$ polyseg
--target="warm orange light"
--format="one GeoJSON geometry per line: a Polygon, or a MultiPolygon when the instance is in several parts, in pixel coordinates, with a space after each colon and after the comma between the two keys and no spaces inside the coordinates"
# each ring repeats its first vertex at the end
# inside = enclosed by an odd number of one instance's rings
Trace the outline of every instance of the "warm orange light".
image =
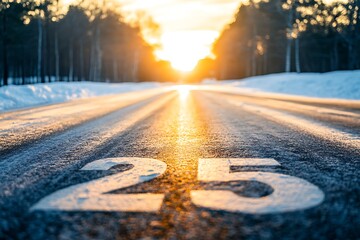
{"type": "MultiPolygon", "coordinates": [[[[211,55],[212,44],[219,35],[226,24],[233,21],[234,14],[238,9],[240,3],[248,0],[228,0],[196,1],[174,0],[110,0],[109,2],[116,2],[120,3],[122,12],[126,21],[134,22],[134,17],[139,12],[145,12],[151,16],[155,22],[159,24],[162,35],[147,34],[147,26],[142,26],[144,38],[152,45],[157,46],[162,44],[162,48],[157,50],[155,53],[158,59],[170,61],[173,67],[178,70],[186,72],[193,70],[199,60],[211,55]]],[[[62,3],[67,4],[80,2],[78,0],[58,0],[62,3]]]]}
{"type": "Polygon", "coordinates": [[[183,101],[187,99],[191,90],[192,90],[192,87],[187,85],[180,85],[175,87],[178,92],[180,100],[183,101]]]}
{"type": "Polygon", "coordinates": [[[187,72],[192,70],[200,59],[204,58],[211,55],[212,44],[219,35],[226,24],[234,21],[233,17],[238,8],[240,3],[248,0],[222,0],[200,1],[172,0],[118,0],[122,5],[126,15],[140,10],[148,12],[161,27],[162,36],[157,41],[153,41],[152,37],[143,35],[151,44],[155,42],[162,45],[162,49],[158,49],[155,54],[159,59],[170,61],[173,67],[178,70],[187,72]]]}
{"type": "Polygon", "coordinates": [[[194,69],[199,60],[206,57],[211,55],[211,45],[218,35],[218,32],[214,31],[179,31],[175,32],[168,32],[163,35],[161,40],[163,47],[159,50],[155,52],[158,58],[167,60],[171,62],[172,66],[176,69],[181,71],[188,72],[194,69]]]}

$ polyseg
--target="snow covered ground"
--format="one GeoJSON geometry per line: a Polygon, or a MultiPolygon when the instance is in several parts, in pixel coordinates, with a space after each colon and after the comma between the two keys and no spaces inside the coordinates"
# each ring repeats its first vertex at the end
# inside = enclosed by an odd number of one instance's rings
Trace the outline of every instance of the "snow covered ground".
{"type": "Polygon", "coordinates": [[[64,82],[59,82],[55,83],[37,84],[19,86],[8,86],[0,88],[0,111],[16,109],[48,104],[63,102],[75,99],[92,97],[113,94],[142,90],[163,86],[163,84],[157,83],[120,83],[116,84],[87,82],[74,82],[70,83],[64,82]]]}
{"type": "MultiPolygon", "coordinates": [[[[252,77],[240,80],[232,80],[220,82],[216,82],[218,84],[240,88],[239,90],[261,92],[269,92],[293,95],[297,95],[320,98],[332,98],[343,99],[360,100],[360,70],[354,71],[340,71],[320,74],[322,73],[283,73],[252,77]]],[[[203,83],[214,84],[215,81],[206,81],[203,83]]]]}
{"type": "MultiPolygon", "coordinates": [[[[322,74],[318,73],[283,73],[252,77],[240,80],[218,81],[204,81],[202,86],[213,86],[218,84],[222,86],[230,87],[240,92],[268,92],[292,95],[296,95],[320,98],[334,98],[341,99],[360,100],[360,70],[354,71],[342,71],[326,73],[322,74]]],[[[160,87],[165,85],[158,83],[124,83],[112,84],[108,83],[76,82],[71,83],[63,82],[57,83],[38,84],[19,86],[8,86],[0,88],[0,111],[16,109],[63,102],[75,99],[122,93],[160,87]]]]}

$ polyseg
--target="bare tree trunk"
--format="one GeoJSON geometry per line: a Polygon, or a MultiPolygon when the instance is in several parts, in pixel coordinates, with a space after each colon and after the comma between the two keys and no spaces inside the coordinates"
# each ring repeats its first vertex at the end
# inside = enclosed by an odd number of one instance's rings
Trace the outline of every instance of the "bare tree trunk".
{"type": "Polygon", "coordinates": [[[113,80],[114,82],[118,82],[118,63],[116,58],[114,55],[113,60],[113,80]]]}
{"type": "Polygon", "coordinates": [[[90,67],[89,72],[89,81],[94,81],[94,75],[95,63],[94,65],[95,59],[95,47],[94,38],[91,44],[90,62],[89,67],[90,67]]]}
{"type": "Polygon", "coordinates": [[[58,37],[58,33],[56,28],[55,33],[55,43],[54,45],[55,49],[54,53],[55,51],[55,81],[59,81],[60,79],[60,61],[59,50],[58,37]]]}
{"type": "Polygon", "coordinates": [[[43,78],[43,83],[52,81],[51,80],[51,73],[50,64],[49,64],[51,61],[50,48],[49,50],[50,44],[50,38],[49,21],[49,17],[47,13],[45,16],[45,23],[43,35],[44,35],[43,61],[43,67],[44,71],[43,78]]]}
{"type": "Polygon", "coordinates": [[[80,55],[80,81],[84,81],[85,76],[84,75],[84,52],[83,41],[81,38],[80,43],[80,51],[79,49],[80,53],[79,53],[80,55]]]}
{"type": "MultiPolygon", "coordinates": [[[[22,85],[26,84],[25,79],[25,57],[22,57],[21,60],[21,83],[22,85]]],[[[21,44],[21,47],[22,55],[25,56],[25,44],[21,44]]]]}
{"type": "Polygon", "coordinates": [[[338,43],[338,39],[339,38],[335,37],[333,48],[333,50],[331,65],[332,69],[330,70],[335,71],[339,69],[339,60],[338,43]]]}
{"type": "Polygon", "coordinates": [[[355,67],[355,55],[354,48],[352,42],[352,41],[351,39],[348,43],[348,68],[349,70],[353,70],[355,67]]]}
{"type": "Polygon", "coordinates": [[[287,22],[287,30],[286,35],[287,41],[286,52],[285,71],[286,72],[290,72],[291,70],[292,51],[292,42],[293,40],[291,34],[293,30],[293,7],[295,6],[291,6],[291,9],[289,10],[287,22]]]}
{"type": "Polygon", "coordinates": [[[265,74],[267,73],[268,65],[268,54],[266,50],[263,55],[263,73],[265,74]]]}
{"type": "Polygon", "coordinates": [[[95,35],[95,66],[94,79],[95,81],[99,81],[101,80],[102,62],[102,53],[100,43],[100,29],[97,22],[96,26],[95,35]]]}
{"type": "Polygon", "coordinates": [[[301,72],[301,67],[300,50],[300,41],[298,36],[295,40],[295,60],[296,72],[299,73],[301,72]]]}
{"type": "Polygon", "coordinates": [[[139,56],[139,50],[135,50],[134,55],[133,64],[132,71],[132,75],[131,77],[133,82],[137,82],[138,80],[138,72],[139,56]]]}
{"type": "Polygon", "coordinates": [[[101,65],[102,55],[100,43],[100,30],[98,24],[99,23],[95,23],[95,28],[94,35],[92,39],[91,53],[90,68],[90,81],[100,81],[101,73],[101,65]]]}
{"type": "Polygon", "coordinates": [[[69,68],[68,77],[68,81],[71,82],[73,81],[74,69],[74,63],[73,59],[74,61],[73,46],[72,39],[70,39],[69,50],[69,68]]]}
{"type": "MultiPolygon", "coordinates": [[[[54,34],[54,46],[55,64],[55,82],[60,81],[60,62],[59,49],[58,32],[58,25],[59,24],[55,23],[54,28],[55,33],[54,34]]],[[[59,12],[59,0],[56,0],[56,12],[59,12]]]]}
{"type": "Polygon", "coordinates": [[[43,36],[42,22],[40,16],[38,19],[38,54],[37,71],[37,81],[38,83],[41,82],[42,64],[42,40],[43,36]]]}
{"type": "Polygon", "coordinates": [[[286,59],[285,72],[290,72],[291,70],[291,53],[292,39],[290,38],[287,39],[286,55],[286,59]]]}
{"type": "MultiPolygon", "coordinates": [[[[356,24],[354,29],[355,38],[357,41],[358,44],[360,40],[360,0],[355,0],[354,3],[355,14],[357,17],[357,18],[356,24]]],[[[359,69],[360,67],[359,50],[360,52],[359,46],[360,45],[355,43],[354,56],[354,68],[359,69]]]]}
{"type": "Polygon", "coordinates": [[[8,46],[7,35],[7,21],[6,10],[4,10],[3,13],[3,17],[2,21],[3,27],[3,34],[2,32],[3,38],[3,85],[8,85],[8,79],[9,75],[8,70],[9,72],[8,65],[7,51],[8,46]]]}
{"type": "Polygon", "coordinates": [[[253,28],[252,35],[253,33],[252,40],[252,48],[251,65],[251,75],[254,76],[256,75],[257,71],[257,66],[256,62],[257,58],[257,27],[255,17],[255,11],[256,11],[254,6],[251,7],[252,12],[251,17],[252,15],[252,22],[256,24],[253,24],[253,28]]]}
{"type": "Polygon", "coordinates": [[[257,69],[255,68],[257,68],[256,61],[256,54],[254,53],[252,54],[251,67],[251,76],[255,76],[256,74],[257,69]]]}
{"type": "Polygon", "coordinates": [[[219,61],[220,63],[220,67],[219,76],[221,80],[226,79],[227,75],[227,65],[225,60],[224,59],[220,59],[219,61]]]}

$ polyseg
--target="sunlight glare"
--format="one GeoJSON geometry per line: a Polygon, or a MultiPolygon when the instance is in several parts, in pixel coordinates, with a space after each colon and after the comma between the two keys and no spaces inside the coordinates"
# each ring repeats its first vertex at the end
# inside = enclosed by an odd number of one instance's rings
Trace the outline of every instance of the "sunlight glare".
{"type": "MultiPolygon", "coordinates": [[[[170,61],[173,67],[179,71],[188,72],[194,69],[199,60],[208,56],[212,57],[211,48],[212,50],[212,44],[220,34],[226,24],[234,21],[234,15],[238,9],[240,3],[247,0],[220,0],[198,1],[172,0],[114,0],[121,4],[125,20],[131,21],[132,17],[138,12],[144,11],[152,17],[154,21],[160,25],[162,34],[153,39],[154,36],[143,35],[148,42],[156,47],[162,44],[162,49],[158,48],[155,52],[156,57],[160,60],[166,60],[170,61]]],[[[59,0],[62,4],[67,5],[78,2],[78,0],[59,0]]]]}
{"type": "Polygon", "coordinates": [[[194,69],[199,60],[208,56],[211,56],[211,45],[218,36],[219,32],[213,31],[200,30],[198,31],[186,31],[168,32],[163,34],[161,41],[163,45],[162,49],[156,51],[156,55],[161,59],[167,60],[171,62],[172,66],[176,69],[181,71],[188,72],[194,69]]]}
{"type": "Polygon", "coordinates": [[[179,95],[179,97],[181,101],[185,101],[188,97],[192,88],[191,86],[185,85],[178,85],[180,86],[176,86],[176,89],[179,95]]]}

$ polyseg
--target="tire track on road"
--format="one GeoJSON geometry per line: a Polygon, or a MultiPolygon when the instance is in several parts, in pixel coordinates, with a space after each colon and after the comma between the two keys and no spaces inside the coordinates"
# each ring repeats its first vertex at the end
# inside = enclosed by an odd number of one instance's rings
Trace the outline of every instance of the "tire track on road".
{"type": "Polygon", "coordinates": [[[0,115],[0,154],[3,155],[10,150],[16,147],[31,143],[41,138],[70,128],[91,120],[104,116],[120,109],[170,91],[169,89],[163,88],[162,89],[152,90],[108,96],[86,99],[79,100],[68,103],[56,104],[54,105],[6,113],[0,115]]]}
{"type": "Polygon", "coordinates": [[[14,151],[6,155],[2,155],[2,160],[0,163],[0,180],[2,183],[0,187],[0,237],[2,231],[16,227],[7,222],[15,221],[15,224],[19,224],[19,219],[29,208],[33,204],[52,190],[52,187],[46,185],[56,182],[72,170],[80,169],[82,165],[98,155],[97,152],[105,150],[115,144],[120,144],[116,140],[119,136],[133,127],[139,122],[150,116],[164,106],[176,96],[176,93],[170,92],[152,99],[124,108],[98,119],[83,124],[56,135],[44,139],[40,139],[38,142],[19,151],[14,151]],[[46,188],[39,188],[38,186],[47,186],[46,188]],[[17,205],[16,210],[12,207],[17,205]]]}

